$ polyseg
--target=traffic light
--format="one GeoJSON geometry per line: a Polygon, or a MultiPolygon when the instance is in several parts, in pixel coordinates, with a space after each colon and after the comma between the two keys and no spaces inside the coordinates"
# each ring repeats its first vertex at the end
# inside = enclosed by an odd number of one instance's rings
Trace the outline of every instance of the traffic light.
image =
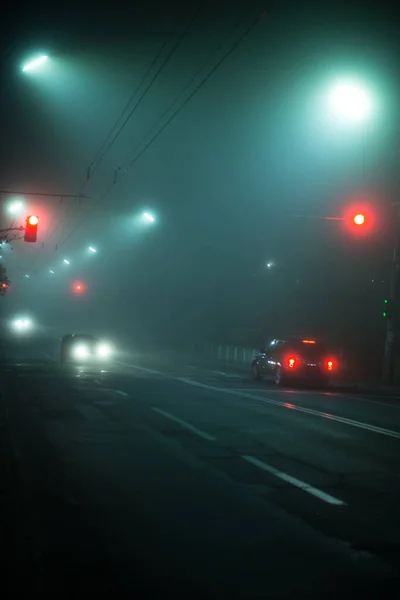
{"type": "Polygon", "coordinates": [[[388,299],[384,299],[384,305],[382,315],[385,318],[390,318],[390,303],[388,299]]]}
{"type": "Polygon", "coordinates": [[[343,225],[349,235],[354,239],[368,239],[377,234],[381,227],[382,223],[382,210],[379,206],[377,199],[366,196],[360,197],[356,196],[354,199],[350,198],[346,200],[346,204],[341,210],[343,225]]]}
{"type": "Polygon", "coordinates": [[[364,214],[362,213],[357,213],[353,218],[353,222],[357,227],[361,227],[365,225],[366,223],[366,219],[364,214]]]}
{"type": "Polygon", "coordinates": [[[35,242],[37,241],[37,237],[38,221],[39,221],[38,217],[34,215],[31,215],[26,218],[26,223],[24,239],[25,242],[35,242]]]}
{"type": "Polygon", "coordinates": [[[86,287],[84,283],[80,281],[77,281],[73,283],[73,292],[76,294],[84,294],[86,290],[86,287]]]}

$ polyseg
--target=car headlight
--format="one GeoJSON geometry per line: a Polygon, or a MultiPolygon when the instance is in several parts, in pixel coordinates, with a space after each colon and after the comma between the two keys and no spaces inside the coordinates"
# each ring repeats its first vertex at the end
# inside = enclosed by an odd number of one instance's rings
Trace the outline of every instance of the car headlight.
{"type": "Polygon", "coordinates": [[[73,347],[73,355],[77,358],[82,358],[80,359],[87,358],[89,355],[89,350],[87,346],[83,345],[78,345],[73,347]]]}
{"type": "Polygon", "coordinates": [[[102,358],[109,358],[113,351],[112,347],[108,344],[104,343],[102,343],[97,346],[96,351],[97,351],[97,355],[102,358]]]}
{"type": "Polygon", "coordinates": [[[29,319],[25,318],[24,318],[17,319],[11,323],[12,328],[17,331],[26,331],[31,329],[32,327],[32,321],[29,319]]]}

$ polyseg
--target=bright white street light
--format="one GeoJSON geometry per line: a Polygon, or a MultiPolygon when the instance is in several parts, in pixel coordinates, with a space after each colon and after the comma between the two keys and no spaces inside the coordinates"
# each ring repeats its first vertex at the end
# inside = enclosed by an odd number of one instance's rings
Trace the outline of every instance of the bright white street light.
{"type": "Polygon", "coordinates": [[[70,265],[70,262],[66,259],[64,259],[63,262],[68,265],[70,265]]]}
{"type": "Polygon", "coordinates": [[[93,253],[96,253],[97,251],[95,248],[91,247],[89,247],[88,250],[93,253]]]}
{"type": "Polygon", "coordinates": [[[8,204],[7,209],[10,214],[16,215],[21,213],[24,208],[24,204],[21,200],[17,199],[17,200],[12,201],[8,204]]]}
{"type": "Polygon", "coordinates": [[[155,221],[155,219],[153,215],[152,214],[148,212],[144,212],[142,216],[142,218],[145,222],[150,223],[156,222],[155,221]]]}
{"type": "Polygon", "coordinates": [[[273,262],[269,261],[271,262],[267,262],[266,264],[266,268],[271,269],[273,266],[273,262]]]}
{"type": "Polygon", "coordinates": [[[22,68],[23,72],[31,71],[35,69],[42,64],[48,60],[48,58],[46,55],[42,55],[32,60],[25,64],[22,68]]]}
{"type": "Polygon", "coordinates": [[[53,271],[55,270],[50,269],[49,268],[49,272],[52,274],[56,273],[53,271]]]}
{"type": "Polygon", "coordinates": [[[329,94],[329,102],[332,112],[341,119],[352,122],[365,122],[371,115],[374,108],[374,101],[371,91],[361,82],[351,79],[343,79],[337,81],[332,87],[329,94]]]}

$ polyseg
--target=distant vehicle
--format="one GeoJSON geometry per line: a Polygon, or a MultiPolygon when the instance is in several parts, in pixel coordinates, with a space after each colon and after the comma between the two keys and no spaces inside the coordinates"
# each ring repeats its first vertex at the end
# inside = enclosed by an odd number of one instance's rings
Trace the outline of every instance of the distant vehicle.
{"type": "Polygon", "coordinates": [[[61,345],[61,354],[60,359],[63,364],[70,363],[80,364],[84,363],[93,364],[109,361],[114,354],[111,345],[98,339],[94,336],[87,334],[67,334],[62,338],[61,345]]]}
{"type": "Polygon", "coordinates": [[[331,376],[337,368],[337,362],[329,353],[325,345],[317,340],[293,337],[285,339],[274,339],[253,358],[252,369],[254,379],[258,380],[265,376],[273,377],[276,384],[282,386],[296,382],[312,383],[322,387],[327,386],[331,376]]]}

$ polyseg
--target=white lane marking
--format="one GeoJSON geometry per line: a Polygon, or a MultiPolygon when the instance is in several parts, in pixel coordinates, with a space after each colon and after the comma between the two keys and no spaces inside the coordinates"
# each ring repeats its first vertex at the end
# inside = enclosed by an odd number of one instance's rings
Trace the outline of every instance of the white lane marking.
{"type": "MultiPolygon", "coordinates": [[[[274,393],[292,395],[309,395],[335,398],[339,397],[348,400],[357,400],[382,406],[386,406],[399,409],[400,407],[400,397],[384,397],[385,400],[398,400],[397,404],[394,404],[378,400],[374,400],[363,397],[354,396],[350,392],[346,393],[346,392],[341,393],[336,391],[329,391],[325,392],[321,391],[307,390],[281,389],[272,389],[268,388],[264,389],[256,388],[257,393],[274,393]]],[[[254,386],[246,388],[235,388],[236,391],[250,392],[255,390],[254,386]]]]}
{"type": "Polygon", "coordinates": [[[271,398],[264,398],[251,394],[240,392],[233,389],[217,387],[205,384],[186,378],[178,377],[158,371],[137,366],[131,365],[135,368],[145,371],[162,375],[169,378],[194,386],[218,392],[256,400],[262,403],[275,405],[322,418],[338,422],[369,431],[397,439],[400,439],[400,432],[379,427],[355,420],[337,416],[324,412],[308,408],[297,406],[291,403],[275,400],[271,398]]]}
{"type": "Polygon", "coordinates": [[[129,394],[123,391],[119,390],[110,390],[113,391],[119,395],[120,395],[124,397],[128,397],[129,395],[129,394]]]}
{"type": "Polygon", "coordinates": [[[190,385],[237,396],[256,400],[262,403],[269,404],[285,408],[326,419],[338,422],[362,429],[397,439],[400,439],[400,432],[379,427],[355,420],[337,416],[332,414],[308,408],[298,406],[288,402],[279,401],[269,398],[264,398],[251,394],[240,392],[226,388],[222,388],[201,383],[185,378],[174,378],[190,385]]]}
{"type": "Polygon", "coordinates": [[[263,462],[252,456],[246,455],[242,455],[243,459],[257,467],[283,480],[324,501],[330,504],[340,506],[346,505],[346,503],[314,487],[307,484],[263,462]]]}
{"type": "MultiPolygon", "coordinates": [[[[224,376],[225,377],[229,377],[235,379],[239,379],[242,377],[236,374],[228,373],[220,371],[211,371],[211,373],[224,376]]],[[[206,370],[204,373],[207,374],[206,370]]]]}
{"type": "Polygon", "coordinates": [[[152,407],[152,410],[175,422],[179,424],[183,427],[194,433],[200,437],[209,441],[215,441],[216,439],[215,437],[195,427],[183,420],[171,414],[156,407],[152,407]]]}
{"type": "Polygon", "coordinates": [[[161,375],[165,377],[170,377],[174,379],[176,378],[173,376],[154,369],[151,369],[143,367],[137,365],[133,365],[128,363],[121,362],[121,364],[123,364],[128,367],[132,368],[153,374],[161,375]]]}

